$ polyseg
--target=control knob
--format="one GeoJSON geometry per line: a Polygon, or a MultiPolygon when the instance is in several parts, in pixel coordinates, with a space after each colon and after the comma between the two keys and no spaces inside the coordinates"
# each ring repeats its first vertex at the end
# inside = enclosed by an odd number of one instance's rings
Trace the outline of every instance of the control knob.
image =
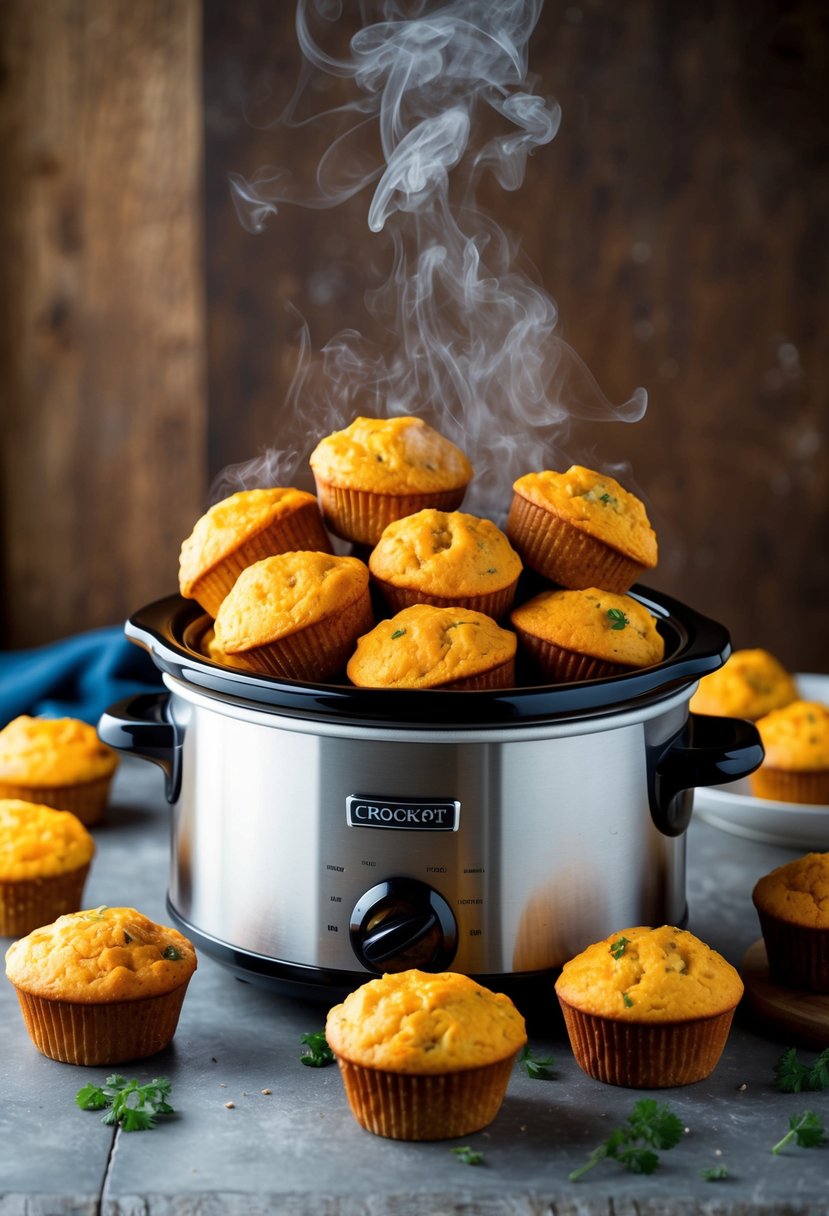
{"type": "Polygon", "coordinates": [[[394,877],[379,883],[364,894],[356,904],[350,919],[350,938],[355,954],[366,967],[379,973],[403,971],[412,968],[431,971],[441,971],[449,967],[457,951],[457,929],[454,917],[446,900],[427,884],[410,878],[394,877]]]}

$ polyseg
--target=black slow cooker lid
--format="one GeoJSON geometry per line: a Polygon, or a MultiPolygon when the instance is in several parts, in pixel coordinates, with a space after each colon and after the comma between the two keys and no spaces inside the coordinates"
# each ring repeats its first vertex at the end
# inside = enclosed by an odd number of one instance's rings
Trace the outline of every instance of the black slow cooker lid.
{"type": "Polygon", "coordinates": [[[628,591],[653,614],[665,642],[665,659],[657,665],[610,678],[551,685],[527,683],[515,688],[491,691],[364,689],[345,684],[313,684],[248,673],[212,662],[198,648],[212,621],[195,602],[174,594],[143,607],[126,622],[125,636],[148,650],[159,670],[210,696],[233,699],[296,717],[394,728],[431,727],[467,728],[541,722],[617,712],[661,698],[682,685],[687,686],[723,665],[732,647],[725,627],[662,593],[638,586],[628,591]]]}

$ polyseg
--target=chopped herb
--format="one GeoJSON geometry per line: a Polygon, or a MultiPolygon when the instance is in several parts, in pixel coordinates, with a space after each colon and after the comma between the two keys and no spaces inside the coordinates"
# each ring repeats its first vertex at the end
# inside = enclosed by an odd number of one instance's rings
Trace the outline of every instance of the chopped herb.
{"type": "Polygon", "coordinates": [[[493,574],[497,573],[497,568],[494,567],[490,567],[484,572],[488,574],[493,574]]]}
{"type": "Polygon", "coordinates": [[[824,1143],[826,1139],[821,1118],[809,1109],[800,1114],[791,1116],[789,1122],[789,1131],[771,1150],[773,1154],[778,1154],[793,1140],[801,1147],[815,1147],[824,1143]]]}
{"type": "Polygon", "coordinates": [[[394,640],[402,636],[406,633],[406,628],[402,628],[394,631],[391,635],[391,640],[394,640]]]}
{"type": "Polygon", "coordinates": [[[629,939],[622,936],[610,945],[610,952],[614,959],[618,959],[624,954],[626,946],[629,944],[629,939]]]}
{"type": "Polygon", "coordinates": [[[829,1086],[829,1048],[824,1049],[810,1066],[799,1061],[796,1048],[790,1047],[779,1057],[774,1069],[777,1086],[780,1091],[787,1093],[795,1093],[803,1091],[819,1091],[829,1086]]]}
{"type": "Polygon", "coordinates": [[[600,495],[598,500],[605,505],[618,505],[618,499],[608,492],[606,492],[600,495]]]}
{"type": "Polygon", "coordinates": [[[463,1164],[474,1165],[478,1165],[483,1163],[484,1159],[483,1151],[475,1150],[468,1146],[453,1147],[450,1151],[456,1155],[463,1164]]]}
{"type": "Polygon", "coordinates": [[[631,1114],[625,1123],[611,1132],[610,1136],[595,1149],[585,1164],[569,1174],[569,1181],[577,1181],[586,1173],[605,1159],[613,1159],[633,1173],[652,1174],[659,1165],[658,1151],[666,1151],[677,1145],[681,1139],[683,1124],[666,1103],[660,1106],[654,1099],[642,1099],[635,1103],[631,1114]]]}
{"type": "Polygon", "coordinates": [[[553,1055],[543,1058],[538,1058],[534,1056],[529,1044],[525,1044],[518,1059],[519,1065],[524,1067],[528,1076],[534,1079],[546,1079],[552,1076],[551,1068],[554,1062],[553,1055]]]}
{"type": "Polygon", "coordinates": [[[725,1165],[722,1164],[700,1171],[700,1176],[707,1181],[718,1181],[726,1179],[730,1177],[728,1169],[725,1165]]]}
{"type": "Polygon", "coordinates": [[[623,630],[629,623],[628,616],[620,609],[616,608],[612,608],[607,610],[606,614],[611,623],[611,629],[616,630],[623,630]]]}
{"type": "Polygon", "coordinates": [[[625,1007],[632,1008],[634,1003],[626,991],[621,993],[625,1007]]]}
{"type": "Polygon", "coordinates": [[[471,624],[474,622],[461,620],[450,623],[447,627],[447,631],[465,624],[471,624]]]}
{"type": "Polygon", "coordinates": [[[183,956],[180,950],[175,946],[171,945],[166,947],[162,953],[162,958],[171,961],[177,961],[181,960],[183,956]]]}
{"type": "Polygon", "coordinates": [[[324,1031],[301,1034],[300,1041],[308,1047],[309,1051],[300,1055],[300,1062],[307,1066],[318,1068],[334,1063],[335,1057],[327,1042],[324,1031]]]}
{"type": "Polygon", "coordinates": [[[155,1125],[155,1118],[159,1115],[174,1112],[168,1101],[172,1083],[166,1078],[155,1078],[143,1086],[134,1079],[128,1082],[120,1074],[113,1074],[107,1077],[103,1087],[87,1084],[77,1092],[75,1102],[83,1110],[106,1110],[101,1122],[108,1125],[118,1124],[127,1132],[153,1129],[155,1125]]]}

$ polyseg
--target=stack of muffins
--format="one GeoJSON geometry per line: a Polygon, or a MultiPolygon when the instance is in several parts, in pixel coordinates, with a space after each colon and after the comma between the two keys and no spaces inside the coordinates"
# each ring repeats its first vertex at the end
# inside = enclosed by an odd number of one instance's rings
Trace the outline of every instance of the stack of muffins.
{"type": "Polygon", "coordinates": [[[213,661],[282,678],[345,681],[363,687],[479,689],[610,677],[661,662],[665,645],[651,614],[627,592],[637,576],[656,565],[658,544],[641,502],[612,478],[582,467],[528,474],[516,480],[504,532],[491,521],[459,510],[474,470],[462,450],[417,417],[403,416],[386,419],[361,417],[319,441],[310,458],[317,497],[292,488],[240,491],[209,509],[182,546],[179,576],[181,594],[197,600],[214,623],[203,633],[202,650],[213,661]],[[328,533],[352,546],[349,556],[334,555],[328,533]],[[520,595],[523,571],[530,571],[537,582],[531,595],[520,595]]]}

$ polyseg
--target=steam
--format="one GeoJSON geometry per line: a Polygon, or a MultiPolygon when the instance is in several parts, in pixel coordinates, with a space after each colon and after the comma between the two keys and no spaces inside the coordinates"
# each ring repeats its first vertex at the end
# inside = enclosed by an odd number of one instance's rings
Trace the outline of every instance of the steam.
{"type": "Polygon", "coordinates": [[[388,241],[391,270],[382,287],[366,292],[366,313],[394,338],[392,346],[374,346],[353,329],[336,334],[316,356],[303,323],[297,371],[278,427],[291,441],[252,462],[224,471],[213,495],[251,484],[298,484],[317,439],[348,424],[357,413],[385,416],[412,413],[423,417],[466,452],[476,472],[463,508],[492,516],[509,505],[511,481],[524,472],[571,461],[565,450],[570,423],[577,420],[634,422],[644,415],[648,398],[641,388],[619,407],[612,406],[581,359],[556,332],[557,312],[553,299],[518,266],[518,250],[506,232],[476,206],[476,188],[488,172],[505,191],[521,188],[529,155],[554,139],[562,117],[556,101],[536,94],[527,63],[528,42],[540,15],[542,0],[450,0],[443,2],[388,0],[372,9],[383,19],[372,20],[368,3],[361,6],[364,27],[352,38],[346,58],[326,53],[310,26],[338,18],[341,6],[298,0],[296,30],[305,61],[299,85],[281,121],[296,131],[309,124],[336,123],[338,130],[321,159],[313,185],[298,183],[289,171],[261,172],[249,180],[233,174],[230,183],[239,219],[252,232],[261,232],[285,204],[328,210],[372,186],[367,213],[367,229],[388,241]],[[337,108],[307,117],[299,116],[316,72],[351,81],[354,98],[337,108]]]}

